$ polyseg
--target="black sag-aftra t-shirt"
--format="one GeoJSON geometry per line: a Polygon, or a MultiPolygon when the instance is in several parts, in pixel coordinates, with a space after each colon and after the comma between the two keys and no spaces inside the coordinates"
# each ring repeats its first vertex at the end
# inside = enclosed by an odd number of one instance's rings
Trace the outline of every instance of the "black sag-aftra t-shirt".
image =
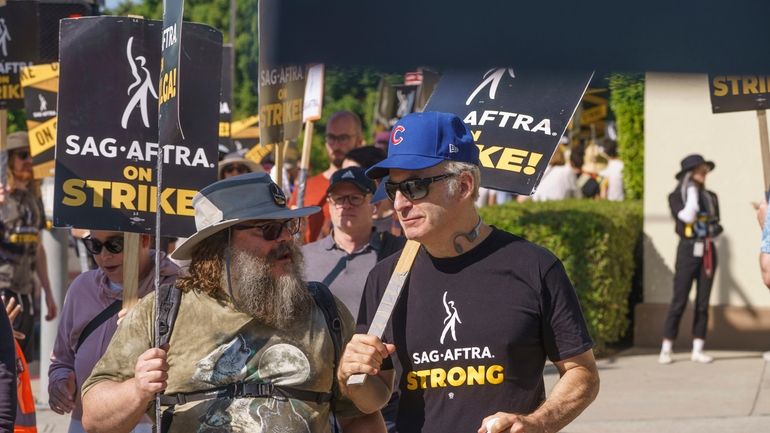
{"type": "MultiPolygon", "coordinates": [[[[419,252],[383,339],[396,344],[396,353],[383,364],[383,369],[396,368],[401,395],[398,417],[398,432],[403,433],[475,433],[484,417],[500,411],[527,414],[535,410],[545,399],[543,373],[546,357],[555,362],[584,353],[593,346],[574,290],[560,261],[549,251],[512,234],[493,228],[492,233],[477,247],[457,257],[440,259],[432,257],[422,248],[419,252]]],[[[367,331],[397,260],[396,254],[375,265],[368,278],[358,317],[358,332],[367,331]]]]}

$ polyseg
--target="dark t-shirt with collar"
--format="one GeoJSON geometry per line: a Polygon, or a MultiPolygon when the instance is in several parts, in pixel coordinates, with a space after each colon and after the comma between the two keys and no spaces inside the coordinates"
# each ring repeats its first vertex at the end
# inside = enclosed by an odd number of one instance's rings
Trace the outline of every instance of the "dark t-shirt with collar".
{"type": "Polygon", "coordinates": [[[368,244],[350,254],[337,246],[333,237],[333,233],[316,242],[304,245],[302,249],[305,263],[305,276],[307,281],[319,281],[329,287],[333,294],[339,298],[356,318],[361,301],[361,297],[368,274],[379,260],[402,249],[406,241],[403,237],[394,237],[391,233],[373,231],[368,244]]]}
{"type": "MultiPolygon", "coordinates": [[[[402,433],[423,432],[475,433],[484,417],[498,412],[531,413],[545,400],[543,373],[546,357],[555,362],[584,353],[593,346],[574,290],[560,261],[549,251],[501,230],[493,229],[492,233],[477,247],[457,257],[440,259],[433,258],[422,248],[417,255],[408,280],[383,339],[396,344],[396,353],[383,364],[383,369],[396,367],[401,395],[398,417],[398,431],[402,433]]],[[[397,260],[394,256],[380,262],[369,275],[358,318],[358,333],[367,331],[397,260]]]]}

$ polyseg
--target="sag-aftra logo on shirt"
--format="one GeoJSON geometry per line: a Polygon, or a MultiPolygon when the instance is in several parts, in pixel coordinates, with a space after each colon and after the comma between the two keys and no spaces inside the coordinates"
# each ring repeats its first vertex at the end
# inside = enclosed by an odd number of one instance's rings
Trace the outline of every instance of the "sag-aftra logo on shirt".
{"type": "MultiPolygon", "coordinates": [[[[417,365],[424,365],[429,368],[411,371],[406,374],[406,389],[410,391],[429,388],[456,387],[478,385],[494,385],[501,384],[504,380],[504,369],[502,365],[463,365],[470,361],[495,358],[488,346],[482,347],[473,347],[464,347],[444,348],[412,353],[412,364],[417,365]],[[444,364],[448,362],[451,364],[440,366],[430,364],[444,364]],[[456,363],[461,365],[451,365],[456,363]]],[[[441,334],[438,339],[440,346],[458,341],[458,325],[463,325],[458,309],[454,301],[448,298],[448,292],[445,291],[442,298],[443,307],[446,313],[441,334]]]]}

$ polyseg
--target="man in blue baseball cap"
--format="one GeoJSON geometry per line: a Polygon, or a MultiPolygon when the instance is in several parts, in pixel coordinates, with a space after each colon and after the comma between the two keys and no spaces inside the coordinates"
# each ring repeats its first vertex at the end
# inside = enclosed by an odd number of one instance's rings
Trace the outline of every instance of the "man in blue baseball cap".
{"type": "Polygon", "coordinates": [[[393,351],[396,355],[352,370],[340,369],[338,376],[342,384],[354,373],[386,372],[395,369],[401,395],[397,420],[399,433],[476,432],[558,432],[582,412],[596,397],[600,385],[589,334],[574,290],[560,261],[552,253],[523,239],[483,223],[474,204],[480,184],[479,153],[468,128],[457,116],[447,113],[427,112],[407,115],[393,127],[388,148],[388,158],[372,167],[366,174],[374,178],[390,175],[385,187],[407,237],[422,244],[382,340],[366,334],[397,262],[397,254],[377,264],[368,277],[358,317],[358,332],[348,345],[344,357],[358,358],[367,353],[393,351]],[[562,377],[546,399],[543,377],[546,356],[555,364],[562,377]]]}
{"type": "MultiPolygon", "coordinates": [[[[355,330],[350,312],[321,283],[307,283],[302,276],[302,254],[293,237],[299,232],[299,218],[318,212],[319,207],[288,208],[285,194],[265,173],[251,173],[225,179],[203,188],[193,199],[197,231],[176,249],[171,257],[191,260],[187,274],[176,281],[177,289],[167,296],[160,290],[159,320],[161,336],[170,334],[167,345],[154,348],[155,296],[145,296],[119,325],[109,347],[83,386],[84,426],[90,432],[129,432],[153,403],[158,392],[164,416],[158,430],[167,433],[201,431],[251,431],[330,432],[329,415],[336,415],[345,431],[385,433],[385,426],[378,409],[355,395],[342,396],[335,385],[336,368],[353,368],[340,360],[341,349],[355,330]],[[176,317],[167,313],[177,308],[176,317]],[[176,297],[177,302],[165,302],[176,297]]],[[[392,374],[384,380],[371,380],[368,386],[391,394],[392,374]]],[[[368,355],[357,361],[372,362],[368,355]]]]}

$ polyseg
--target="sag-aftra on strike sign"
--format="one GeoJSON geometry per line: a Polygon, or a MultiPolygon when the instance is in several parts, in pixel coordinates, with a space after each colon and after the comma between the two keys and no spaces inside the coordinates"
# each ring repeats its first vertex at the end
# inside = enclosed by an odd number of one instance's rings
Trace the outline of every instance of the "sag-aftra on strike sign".
{"type": "Polygon", "coordinates": [[[480,151],[481,183],[484,187],[527,195],[531,194],[545,171],[551,157],[593,75],[591,72],[551,72],[520,70],[512,68],[495,68],[487,71],[479,70],[449,71],[444,73],[425,110],[449,112],[458,115],[468,126],[480,151]]]}
{"type": "MultiPolygon", "coordinates": [[[[62,21],[59,102],[56,151],[54,225],[58,227],[75,226],[95,229],[147,233],[154,232],[156,210],[163,211],[161,234],[171,236],[186,236],[194,232],[193,197],[197,191],[216,180],[218,111],[221,47],[221,33],[207,26],[185,23],[182,38],[186,53],[182,58],[183,79],[174,85],[186,139],[162,147],[158,145],[159,131],[158,110],[159,100],[167,93],[170,85],[160,86],[161,22],[119,17],[96,17],[62,21]],[[160,153],[164,164],[161,197],[157,198],[156,162],[160,153]]],[[[167,119],[176,124],[176,116],[167,119]]]]}

